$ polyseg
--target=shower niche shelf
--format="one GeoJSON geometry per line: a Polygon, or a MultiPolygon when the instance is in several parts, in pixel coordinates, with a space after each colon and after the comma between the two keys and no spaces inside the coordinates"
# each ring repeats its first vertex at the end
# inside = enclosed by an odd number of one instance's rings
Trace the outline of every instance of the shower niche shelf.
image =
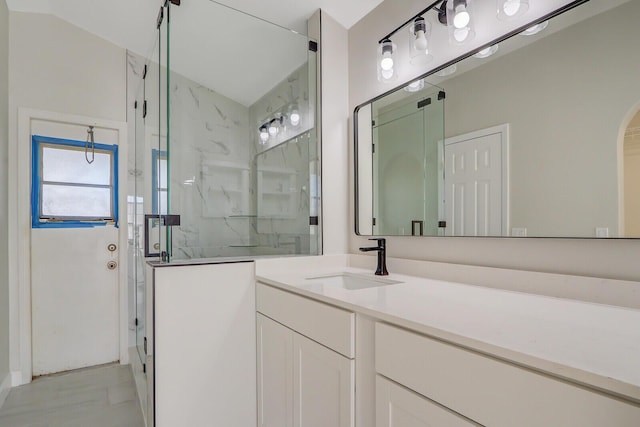
{"type": "Polygon", "coordinates": [[[277,218],[286,219],[296,217],[298,203],[297,172],[293,169],[261,167],[258,170],[258,177],[257,181],[258,189],[257,210],[259,219],[264,218],[274,219],[277,218]]]}
{"type": "Polygon", "coordinates": [[[204,161],[202,165],[202,172],[203,218],[232,218],[251,217],[250,206],[250,166],[247,164],[217,161],[204,161]]]}

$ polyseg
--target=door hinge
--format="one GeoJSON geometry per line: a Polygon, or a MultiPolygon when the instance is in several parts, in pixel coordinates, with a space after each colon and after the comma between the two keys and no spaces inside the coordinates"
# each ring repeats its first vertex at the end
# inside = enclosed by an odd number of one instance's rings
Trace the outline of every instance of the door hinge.
{"type": "Polygon", "coordinates": [[[134,103],[134,109],[137,109],[138,102],[136,100],[134,103]]]}
{"type": "Polygon", "coordinates": [[[375,226],[376,224],[376,218],[372,218],[372,225],[375,226]]]}
{"type": "Polygon", "coordinates": [[[143,119],[146,118],[147,112],[147,102],[148,101],[144,100],[143,105],[143,111],[142,115],[143,119]]]}
{"type": "Polygon", "coordinates": [[[143,373],[146,373],[146,364],[143,363],[142,368],[143,366],[143,373]]]}
{"type": "Polygon", "coordinates": [[[316,41],[310,40],[309,39],[308,49],[309,51],[316,52],[318,51],[318,44],[316,41]]]}
{"type": "Polygon", "coordinates": [[[164,6],[161,6],[160,9],[157,19],[157,29],[160,29],[161,25],[163,21],[164,15],[164,6]]]}
{"type": "Polygon", "coordinates": [[[134,323],[135,326],[138,326],[139,322],[138,323],[138,318],[135,318],[134,323]]]}
{"type": "Polygon", "coordinates": [[[446,95],[444,91],[439,91],[438,96],[438,100],[442,100],[446,98],[446,95]]]}
{"type": "Polygon", "coordinates": [[[147,354],[147,337],[144,337],[143,342],[143,346],[145,354],[147,354]]]}
{"type": "Polygon", "coordinates": [[[372,154],[375,154],[375,144],[372,144],[372,154]]]}
{"type": "Polygon", "coordinates": [[[420,109],[431,104],[431,98],[427,98],[427,99],[422,100],[417,103],[417,108],[420,109]]]}
{"type": "Polygon", "coordinates": [[[375,127],[376,123],[375,120],[372,120],[372,127],[375,127]]]}
{"type": "Polygon", "coordinates": [[[143,70],[143,80],[146,79],[147,74],[148,70],[148,66],[149,65],[145,64],[143,70]]]}
{"type": "Polygon", "coordinates": [[[446,221],[439,221],[438,224],[438,228],[446,228],[447,226],[447,225],[446,221]]]}
{"type": "Polygon", "coordinates": [[[313,225],[317,226],[319,222],[319,220],[318,216],[310,216],[309,219],[309,225],[313,225]]]}

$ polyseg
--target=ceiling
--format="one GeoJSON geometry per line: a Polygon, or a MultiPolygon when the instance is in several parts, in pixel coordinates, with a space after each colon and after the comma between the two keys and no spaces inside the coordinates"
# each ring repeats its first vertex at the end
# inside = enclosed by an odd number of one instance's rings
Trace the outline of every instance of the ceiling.
{"type": "MultiPolygon", "coordinates": [[[[348,29],[379,4],[382,0],[221,0],[216,3],[209,0],[184,0],[172,17],[172,69],[196,82],[247,106],[251,104],[306,61],[306,42],[306,38],[263,21],[267,21],[306,35],[307,20],[319,7],[348,29]],[[236,13],[220,4],[262,19],[258,20],[243,14],[236,13]],[[274,55],[273,46],[279,46],[279,51],[274,55]]],[[[157,37],[156,20],[162,0],[20,0],[5,0],[11,11],[51,14],[84,30],[147,58],[151,57],[157,37]]]]}
{"type": "MultiPolygon", "coordinates": [[[[159,7],[165,0],[6,0],[9,9],[13,11],[43,13],[51,14],[114,43],[140,54],[146,54],[152,44],[155,34],[155,22],[159,7]]],[[[322,9],[346,28],[349,28],[382,2],[381,0],[219,0],[220,3],[306,35],[306,21],[318,8],[322,9]]],[[[183,4],[192,2],[196,3],[209,2],[209,0],[183,0],[183,4]]]]}

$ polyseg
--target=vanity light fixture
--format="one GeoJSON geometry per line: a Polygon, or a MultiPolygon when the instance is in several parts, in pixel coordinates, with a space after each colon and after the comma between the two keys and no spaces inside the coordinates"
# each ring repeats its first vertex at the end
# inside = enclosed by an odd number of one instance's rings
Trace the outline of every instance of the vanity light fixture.
{"type": "MultiPolygon", "coordinates": [[[[447,0],[445,9],[446,23],[449,30],[450,42],[453,44],[463,44],[473,39],[475,35],[473,17],[473,0],[447,0]]],[[[442,23],[442,9],[439,16],[442,23]]]]}
{"type": "Polygon", "coordinates": [[[520,35],[523,35],[528,36],[537,34],[546,29],[548,25],[548,21],[545,21],[538,24],[532,26],[521,32],[520,35]]]}
{"type": "Polygon", "coordinates": [[[379,43],[378,52],[378,80],[382,82],[387,82],[395,80],[398,77],[395,69],[395,54],[397,50],[397,46],[389,39],[384,39],[379,43]]]}
{"type": "Polygon", "coordinates": [[[505,20],[512,19],[521,16],[526,13],[529,8],[529,0],[497,0],[497,15],[498,19],[505,20]]]}
{"type": "Polygon", "coordinates": [[[472,56],[476,58],[484,59],[496,53],[499,49],[499,45],[495,43],[495,45],[490,46],[481,50],[472,56]]]}
{"type": "Polygon", "coordinates": [[[409,35],[410,62],[415,65],[421,64],[425,64],[433,58],[429,51],[430,47],[429,39],[431,34],[431,24],[422,17],[418,17],[408,26],[409,35]]]}

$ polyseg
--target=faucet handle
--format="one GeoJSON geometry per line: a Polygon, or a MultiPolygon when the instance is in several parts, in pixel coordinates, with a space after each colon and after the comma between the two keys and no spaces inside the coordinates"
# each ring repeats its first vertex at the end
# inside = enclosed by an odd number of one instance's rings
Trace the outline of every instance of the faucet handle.
{"type": "Polygon", "coordinates": [[[384,247],[386,244],[386,239],[384,238],[370,238],[367,240],[376,241],[377,241],[379,246],[384,247]]]}

